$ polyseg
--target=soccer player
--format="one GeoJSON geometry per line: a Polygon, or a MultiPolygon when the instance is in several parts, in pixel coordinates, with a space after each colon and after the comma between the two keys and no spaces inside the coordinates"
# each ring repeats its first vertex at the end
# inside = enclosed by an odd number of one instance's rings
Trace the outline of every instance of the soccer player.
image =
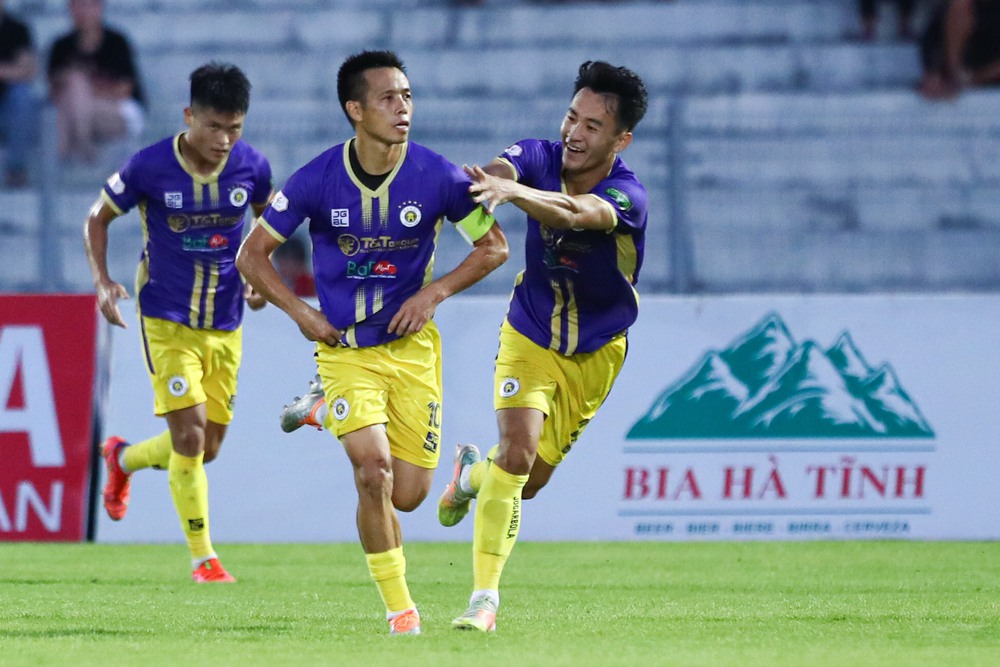
{"type": "Polygon", "coordinates": [[[420,618],[407,586],[400,522],[396,511],[414,511],[428,494],[439,457],[441,418],[441,369],[439,333],[432,319],[438,303],[480,280],[506,260],[509,248],[496,221],[469,196],[470,179],[457,167],[432,151],[408,140],[413,110],[410,85],[402,61],[391,51],[365,51],[347,58],[338,71],[337,87],[340,104],[356,132],[353,138],[324,152],[292,175],[251,231],[238,255],[237,265],[254,289],[288,314],[306,338],[317,342],[315,354],[328,411],[326,427],[342,444],[351,463],[358,496],[357,525],[368,568],[383,600],[391,634],[420,634],[420,618]],[[308,218],[313,247],[313,264],[320,311],[300,299],[284,284],[267,257],[308,218]],[[474,246],[459,265],[437,279],[431,278],[437,237],[447,216],[474,246]]]}
{"type": "Polygon", "coordinates": [[[473,444],[458,447],[454,477],[439,501],[439,519],[444,526],[456,525],[468,512],[472,498],[477,497],[473,547],[474,588],[467,611],[453,621],[454,628],[495,631],[501,573],[521,527],[521,500],[532,498],[544,487],[608,395],[625,359],[626,333],[637,317],[638,297],[635,288],[643,258],[647,210],[647,191],[618,155],[632,142],[632,131],[647,109],[647,94],[642,80],[630,70],[600,62],[587,62],[580,66],[571,103],[561,125],[561,143],[527,138],[515,144],[485,167],[466,167],[475,201],[490,211],[508,201],[528,214],[524,269],[516,281],[506,318],[502,325],[494,380],[499,442],[491,459],[483,460],[473,444]]]}
{"type": "Polygon", "coordinates": [[[270,163],[240,138],[249,104],[250,82],[236,66],[211,63],[197,69],[190,75],[190,106],[184,109],[185,131],[138,151],[107,181],[84,226],[84,241],[102,315],[112,324],[125,327],[117,302],[128,297],[126,289],[109,276],[107,265],[108,226],[117,217],[137,206],[146,238],[136,278],[136,291],[144,358],[153,387],[155,413],[166,418],[168,430],[132,446],[116,435],[102,445],[108,477],[103,496],[105,509],[113,520],[122,520],[128,508],[131,473],[149,467],[167,469],[171,494],[191,551],[194,581],[201,583],[236,581],[220,564],[209,535],[208,488],[204,465],[216,457],[232,417],[242,350],[241,324],[245,294],[254,307],[264,306],[263,298],[247,290],[234,263],[248,207],[257,215],[263,212],[272,192],[270,163]]]}

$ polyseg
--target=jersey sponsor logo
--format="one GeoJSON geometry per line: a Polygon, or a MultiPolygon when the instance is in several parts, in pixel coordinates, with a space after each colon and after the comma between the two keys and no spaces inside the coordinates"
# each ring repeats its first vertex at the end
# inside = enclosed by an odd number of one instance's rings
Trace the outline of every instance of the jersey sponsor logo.
{"type": "Polygon", "coordinates": [[[512,377],[508,377],[503,380],[499,389],[500,396],[505,398],[514,396],[519,392],[520,388],[519,380],[512,377]]]}
{"type": "Polygon", "coordinates": [[[232,206],[240,208],[246,204],[248,200],[248,192],[243,186],[238,186],[231,190],[229,194],[229,201],[232,206]]]}
{"type": "Polygon", "coordinates": [[[347,418],[350,412],[350,404],[345,398],[339,397],[333,401],[333,417],[339,421],[342,421],[347,418]]]}
{"type": "Polygon", "coordinates": [[[517,157],[521,155],[523,151],[522,147],[518,144],[514,144],[507,148],[504,153],[513,157],[517,157]]]}
{"type": "Polygon", "coordinates": [[[195,229],[213,227],[229,227],[241,224],[244,219],[244,215],[230,216],[225,216],[218,213],[209,213],[207,214],[172,214],[167,217],[167,223],[171,230],[177,233],[181,233],[190,229],[195,229]]]}
{"type": "Polygon", "coordinates": [[[214,252],[224,250],[229,247],[229,241],[227,237],[221,234],[214,234],[210,236],[186,236],[182,237],[182,247],[184,251],[195,252],[214,252]]]}
{"type": "Polygon", "coordinates": [[[605,190],[605,192],[608,196],[613,199],[620,210],[627,211],[632,208],[633,204],[627,194],[615,188],[610,187],[605,190]]]}
{"type": "Polygon", "coordinates": [[[167,388],[170,394],[175,397],[180,397],[185,395],[189,388],[189,382],[182,376],[174,376],[168,379],[167,388]]]}
{"type": "Polygon", "coordinates": [[[399,217],[401,223],[406,227],[411,228],[416,226],[421,221],[422,215],[419,207],[419,203],[415,202],[405,202],[400,212],[399,217]]]}
{"type": "Polygon", "coordinates": [[[287,210],[289,201],[283,192],[279,191],[274,197],[271,203],[271,208],[278,212],[283,212],[287,210]]]}
{"type": "Polygon", "coordinates": [[[180,192],[164,192],[164,203],[167,208],[175,209],[179,209],[183,208],[183,194],[180,192]]]}
{"type": "Polygon", "coordinates": [[[377,262],[373,260],[371,261],[358,263],[353,261],[347,261],[347,277],[354,279],[376,278],[389,279],[395,279],[398,271],[397,266],[385,260],[377,262]]]}
{"type": "Polygon", "coordinates": [[[420,244],[420,239],[395,239],[389,236],[365,237],[358,237],[352,234],[343,234],[338,237],[338,246],[344,255],[350,257],[361,253],[394,251],[416,249],[420,244]]]}
{"type": "Polygon", "coordinates": [[[348,227],[350,223],[349,209],[341,208],[339,209],[331,209],[331,226],[337,228],[348,227]]]}
{"type": "Polygon", "coordinates": [[[116,195],[120,195],[124,193],[125,189],[125,185],[120,175],[120,173],[116,172],[108,179],[107,184],[110,190],[116,195]]]}

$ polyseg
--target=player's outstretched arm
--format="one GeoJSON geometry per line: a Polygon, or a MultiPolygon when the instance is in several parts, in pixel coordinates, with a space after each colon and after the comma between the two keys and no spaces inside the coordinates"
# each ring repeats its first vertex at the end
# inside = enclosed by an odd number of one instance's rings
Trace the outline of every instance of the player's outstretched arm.
{"type": "Polygon", "coordinates": [[[588,229],[611,230],[616,226],[617,219],[613,208],[597,196],[591,194],[573,195],[535,189],[508,178],[496,176],[491,164],[490,173],[477,165],[464,167],[465,172],[472,180],[469,191],[475,201],[492,213],[496,206],[510,202],[542,224],[555,229],[588,229]]]}
{"type": "Polygon", "coordinates": [[[110,323],[127,329],[118,306],[118,299],[128,299],[128,293],[124,286],[112,280],[109,275],[107,263],[108,227],[118,214],[99,198],[90,209],[83,231],[83,241],[98,301],[98,305],[103,317],[110,323]]]}
{"type": "Polygon", "coordinates": [[[342,334],[326,318],[322,312],[312,307],[296,295],[284,284],[270,260],[271,253],[280,245],[280,241],[272,236],[262,225],[256,224],[241,245],[236,261],[237,267],[248,283],[258,293],[285,312],[296,322],[304,336],[309,340],[323,342],[329,345],[337,345],[342,334]]]}

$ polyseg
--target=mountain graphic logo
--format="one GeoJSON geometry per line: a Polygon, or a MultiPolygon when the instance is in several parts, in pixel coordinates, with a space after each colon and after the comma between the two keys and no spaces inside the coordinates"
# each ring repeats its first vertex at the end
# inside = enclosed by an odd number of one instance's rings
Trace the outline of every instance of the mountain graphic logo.
{"type": "Polygon", "coordinates": [[[797,345],[779,315],[771,312],[723,351],[709,351],[686,374],[662,392],[646,413],[628,430],[627,439],[722,438],[934,438],[934,433],[921,411],[901,385],[893,368],[886,363],[874,369],[863,357],[847,331],[843,331],[828,350],[810,340],[797,345]]]}

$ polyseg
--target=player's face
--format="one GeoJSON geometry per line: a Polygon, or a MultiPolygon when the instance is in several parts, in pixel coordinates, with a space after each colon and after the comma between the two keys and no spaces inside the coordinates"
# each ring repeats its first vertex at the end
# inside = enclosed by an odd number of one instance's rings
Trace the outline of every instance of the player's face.
{"type": "Polygon", "coordinates": [[[405,74],[398,69],[385,67],[367,70],[364,74],[367,80],[368,88],[364,98],[358,106],[355,128],[359,134],[364,133],[379,141],[389,144],[401,144],[407,141],[410,129],[413,109],[412,96],[409,82],[405,74]]]}
{"type": "Polygon", "coordinates": [[[184,110],[185,122],[189,128],[185,136],[187,145],[192,148],[199,160],[208,165],[216,166],[226,159],[233,146],[240,137],[243,129],[245,114],[219,111],[215,109],[202,107],[189,107],[184,110]]]}
{"type": "Polygon", "coordinates": [[[562,159],[564,172],[571,174],[586,172],[597,169],[610,168],[616,154],[625,148],[631,138],[631,133],[618,130],[615,117],[615,111],[618,101],[616,96],[596,93],[588,88],[583,88],[574,96],[561,127],[561,136],[563,143],[562,159]]]}

